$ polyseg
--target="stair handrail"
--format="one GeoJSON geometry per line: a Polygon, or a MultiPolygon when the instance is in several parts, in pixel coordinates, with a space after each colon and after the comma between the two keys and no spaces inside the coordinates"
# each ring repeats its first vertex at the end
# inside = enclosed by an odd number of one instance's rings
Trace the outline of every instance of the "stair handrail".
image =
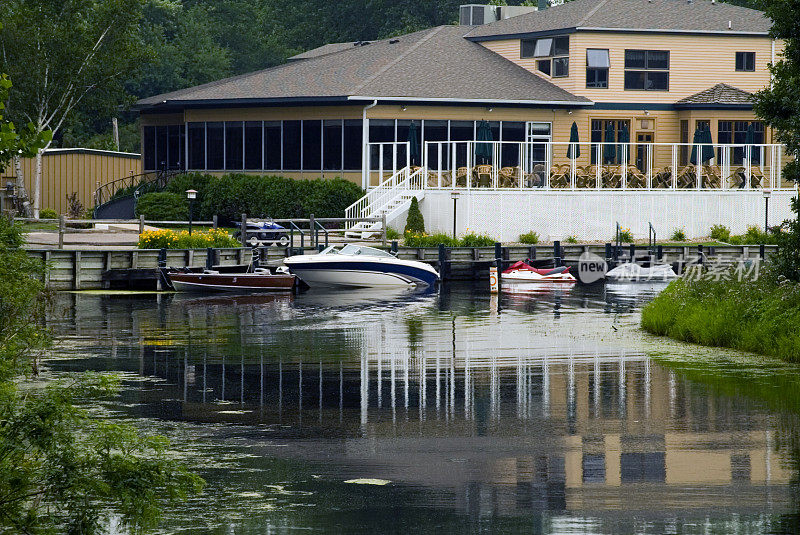
{"type": "Polygon", "coordinates": [[[351,205],[346,208],[345,213],[346,218],[351,219],[356,219],[365,217],[369,217],[369,214],[387,205],[391,200],[397,196],[397,192],[409,189],[424,189],[424,181],[418,178],[423,175],[424,168],[421,167],[416,169],[412,172],[410,166],[406,166],[395,173],[374,188],[370,190],[361,198],[351,205]]]}

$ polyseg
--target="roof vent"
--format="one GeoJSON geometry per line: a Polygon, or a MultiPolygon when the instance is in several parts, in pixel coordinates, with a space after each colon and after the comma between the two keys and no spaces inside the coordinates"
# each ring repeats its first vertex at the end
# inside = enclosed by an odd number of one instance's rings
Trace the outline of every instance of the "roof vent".
{"type": "Polygon", "coordinates": [[[393,39],[389,40],[390,45],[391,44],[395,44],[399,42],[401,40],[397,39],[393,39]]]}
{"type": "Polygon", "coordinates": [[[729,20],[728,25],[728,29],[732,29],[732,22],[733,21],[729,20]]]}

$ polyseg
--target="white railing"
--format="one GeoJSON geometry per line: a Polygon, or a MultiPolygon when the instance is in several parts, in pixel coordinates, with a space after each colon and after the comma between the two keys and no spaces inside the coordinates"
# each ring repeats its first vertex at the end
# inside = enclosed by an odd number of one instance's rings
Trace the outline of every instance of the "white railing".
{"type": "Polygon", "coordinates": [[[539,141],[526,142],[472,141],[439,142],[431,141],[424,144],[422,166],[426,171],[425,188],[465,189],[479,188],[502,189],[611,189],[615,190],[668,189],[709,190],[794,189],[794,185],[783,181],[783,146],[776,144],[747,145],[743,144],[640,143],[584,142],[578,143],[539,141]]]}
{"type": "Polygon", "coordinates": [[[424,168],[414,168],[406,166],[393,174],[377,186],[371,189],[360,199],[348,207],[345,212],[346,218],[353,219],[371,217],[398,199],[409,197],[425,188],[425,173],[424,168]]]}
{"type": "Polygon", "coordinates": [[[371,142],[367,144],[366,161],[366,166],[363,170],[362,186],[369,189],[375,181],[379,184],[387,178],[387,175],[393,175],[403,169],[411,166],[411,157],[410,142],[371,142]]]}

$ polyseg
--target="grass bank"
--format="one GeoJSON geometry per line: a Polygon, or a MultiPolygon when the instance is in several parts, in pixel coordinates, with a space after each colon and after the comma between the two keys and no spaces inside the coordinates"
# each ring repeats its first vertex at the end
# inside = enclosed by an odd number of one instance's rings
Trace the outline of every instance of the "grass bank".
{"type": "Polygon", "coordinates": [[[648,332],[688,342],[717,347],[726,347],[779,358],[793,362],[800,362],[800,284],[787,280],[773,272],[762,269],[759,278],[744,278],[740,281],[735,276],[728,280],[715,280],[708,278],[698,280],[678,279],[643,309],[641,325],[648,332]]]}

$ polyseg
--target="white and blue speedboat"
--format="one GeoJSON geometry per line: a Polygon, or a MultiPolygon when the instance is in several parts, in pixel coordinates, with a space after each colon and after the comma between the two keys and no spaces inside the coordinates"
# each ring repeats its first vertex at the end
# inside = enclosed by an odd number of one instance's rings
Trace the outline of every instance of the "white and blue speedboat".
{"type": "Polygon", "coordinates": [[[423,287],[434,286],[439,279],[439,274],[433,267],[422,262],[400,259],[388,252],[376,248],[349,244],[340,249],[331,246],[314,255],[296,255],[285,259],[284,263],[290,270],[310,286],[379,287],[403,287],[412,286],[423,287]]]}

